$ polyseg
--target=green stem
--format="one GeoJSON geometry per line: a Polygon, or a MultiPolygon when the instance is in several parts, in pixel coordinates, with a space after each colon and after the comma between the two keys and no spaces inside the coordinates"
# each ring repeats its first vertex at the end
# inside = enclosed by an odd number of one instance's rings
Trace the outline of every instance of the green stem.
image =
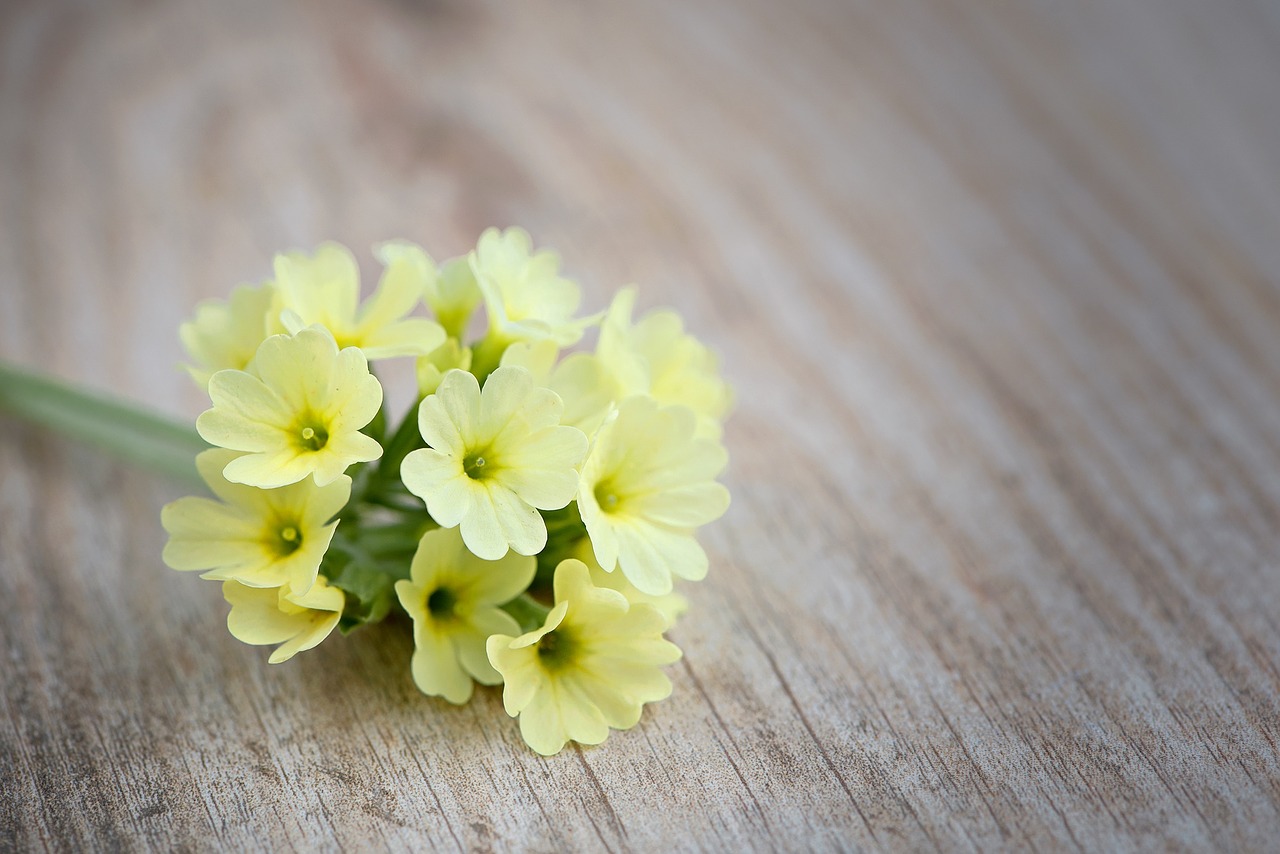
{"type": "Polygon", "coordinates": [[[377,465],[376,475],[370,485],[371,492],[377,494],[382,486],[399,480],[399,472],[402,461],[410,452],[422,444],[422,439],[418,427],[418,403],[408,410],[394,434],[384,446],[384,453],[377,465]]]}
{"type": "Polygon", "coordinates": [[[52,429],[65,435],[97,446],[117,456],[178,481],[203,485],[194,465],[195,454],[209,447],[191,425],[177,421],[161,413],[59,380],[0,362],[0,411],[52,429]]]}

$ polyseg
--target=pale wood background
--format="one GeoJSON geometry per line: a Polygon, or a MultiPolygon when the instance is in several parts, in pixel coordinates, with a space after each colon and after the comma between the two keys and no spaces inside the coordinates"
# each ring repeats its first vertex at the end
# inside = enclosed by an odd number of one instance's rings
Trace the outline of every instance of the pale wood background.
{"type": "Polygon", "coordinates": [[[272,251],[337,238],[360,250],[390,235],[419,240],[440,257],[465,251],[485,225],[521,224],[561,252],[596,309],[617,285],[639,281],[644,305],[675,304],[722,354],[741,401],[728,433],[734,508],[705,534],[714,569],[674,637],[685,650],[672,697],[604,746],[543,760],[525,749],[493,690],[461,710],[416,694],[407,671],[411,644],[401,625],[331,641],[281,668],[227,636],[218,588],[163,568],[158,508],[178,491],[85,450],[0,420],[0,847],[584,849],[1273,849],[1280,829],[1280,9],[1266,0],[1122,0],[956,3],[949,0],[583,3],[49,2],[5,3],[0,12],[0,354],[194,417],[203,401],[180,373],[176,326],[198,300],[267,274],[272,251]]]}

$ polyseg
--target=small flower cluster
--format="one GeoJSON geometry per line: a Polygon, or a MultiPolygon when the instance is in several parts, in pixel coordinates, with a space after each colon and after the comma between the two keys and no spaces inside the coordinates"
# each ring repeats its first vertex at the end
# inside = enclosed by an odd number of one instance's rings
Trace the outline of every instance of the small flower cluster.
{"type": "Polygon", "coordinates": [[[695,531],[725,513],[730,495],[716,479],[728,462],[719,434],[731,400],[713,353],[685,331],[679,314],[661,310],[633,320],[634,289],[622,290],[605,313],[579,318],[580,288],[561,274],[555,253],[533,250],[525,231],[490,229],[468,255],[439,264],[413,243],[389,242],[374,249],[384,269],[376,293],[361,303],[357,262],[344,247],[326,243],[313,254],[280,254],[271,280],[201,305],[181,330],[193,377],[213,403],[197,420],[197,431],[211,446],[195,462],[213,497],[184,497],[163,508],[167,565],[222,582],[231,634],[249,644],[274,645],[272,664],[317,645],[337,627],[345,632],[403,610],[413,623],[412,677],[421,691],[459,705],[471,699],[474,683],[503,686],[503,704],[534,751],[554,755],[570,740],[592,745],[638,722],[644,704],[666,698],[672,686],[661,668],[682,654],[664,635],[686,606],[672,579],[700,580],[709,566],[695,531]],[[417,402],[398,424],[388,419],[381,386],[369,363],[396,357],[416,357],[417,402]],[[576,347],[598,325],[595,351],[576,347]],[[484,306],[483,333],[467,342],[484,306]],[[435,318],[410,316],[424,302],[435,318]]]}

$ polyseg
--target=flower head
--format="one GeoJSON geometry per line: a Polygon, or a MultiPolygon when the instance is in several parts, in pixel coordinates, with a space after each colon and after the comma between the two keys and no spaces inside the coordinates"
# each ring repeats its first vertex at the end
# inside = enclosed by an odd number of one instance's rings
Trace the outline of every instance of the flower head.
{"type": "Polygon", "coordinates": [[[425,500],[429,514],[444,528],[460,527],[462,539],[473,553],[490,561],[501,557],[510,549],[524,555],[536,554],[546,545],[546,525],[537,510],[561,509],[573,499],[577,486],[576,467],[582,462],[588,439],[579,429],[559,425],[563,405],[556,393],[535,386],[529,371],[516,366],[496,369],[481,390],[474,375],[458,370],[448,371],[435,394],[423,399],[418,410],[419,430],[429,447],[408,454],[400,470],[406,488],[425,500]]]}
{"type": "Polygon", "coordinates": [[[613,383],[594,355],[586,353],[574,353],[557,363],[559,349],[553,341],[545,339],[537,341],[515,343],[508,347],[501,358],[501,365],[525,367],[532,374],[535,384],[551,389],[561,397],[565,407],[560,423],[579,428],[590,436],[597,430],[611,407],[616,391],[613,383]]]}
{"type": "Polygon", "coordinates": [[[457,529],[436,529],[423,536],[412,563],[410,579],[396,582],[395,589],[401,604],[413,620],[415,645],[411,668],[416,686],[427,695],[441,696],[455,705],[467,702],[473,691],[473,679],[483,684],[498,684],[502,679],[486,658],[485,643],[488,635],[517,633],[518,623],[499,606],[521,594],[532,581],[536,566],[535,558],[509,553],[497,561],[487,561],[473,555],[465,546],[457,529]]]}
{"type": "Polygon", "coordinates": [[[329,585],[323,577],[318,577],[309,591],[302,595],[293,594],[288,587],[274,588],[254,588],[232,580],[223,584],[224,599],[232,606],[227,622],[230,633],[242,642],[255,645],[281,644],[270,656],[269,663],[280,663],[289,659],[298,652],[310,649],[322,642],[339,622],[345,599],[343,591],[329,585]]]}
{"type": "Polygon", "coordinates": [[[683,406],[662,407],[649,397],[635,396],[621,402],[615,418],[604,425],[597,434],[590,454],[583,466],[578,495],[579,510],[601,568],[610,571],[619,565],[629,581],[645,594],[662,595],[672,590],[672,575],[699,581],[707,572],[707,557],[692,535],[695,529],[720,517],[729,505],[728,489],[713,480],[727,465],[727,453],[717,441],[696,437],[694,412],[683,406]]]}
{"type": "Polygon", "coordinates": [[[239,453],[223,449],[210,449],[197,455],[197,469],[218,500],[186,496],[163,507],[161,523],[170,536],[163,553],[165,563],[176,570],[208,570],[203,577],[221,581],[236,580],[249,587],[277,587],[286,585],[301,595],[310,590],[338,523],[329,523],[348,502],[352,480],[344,475],[326,486],[317,486],[310,479],[277,489],[263,490],[228,482],[221,472],[239,453]]]}
{"type": "Polygon", "coordinates": [[[508,715],[519,717],[522,736],[533,749],[543,755],[556,754],[568,740],[597,745],[606,738],[610,729],[627,729],[638,723],[644,703],[660,700],[671,694],[671,683],[660,667],[680,659],[680,650],[661,636],[667,622],[654,608],[645,604],[630,604],[621,593],[593,586],[586,565],[569,559],[558,566],[554,577],[555,605],[541,628],[518,637],[497,634],[487,639],[488,658],[504,680],[503,702],[508,715]]]}
{"type": "Polygon", "coordinates": [[[691,408],[698,417],[698,436],[720,438],[722,421],[732,404],[732,389],[721,379],[717,356],[694,337],[685,333],[681,316],[672,310],[653,311],[634,323],[631,318],[636,296],[635,288],[625,288],[617,294],[602,323],[597,348],[599,360],[617,385],[619,398],[635,394],[648,394],[662,404],[681,404],[691,408]]]}
{"type": "Polygon", "coordinates": [[[490,320],[490,336],[505,343],[524,340],[550,339],[563,348],[579,342],[585,329],[597,321],[598,317],[574,318],[581,298],[577,284],[559,275],[559,258],[554,252],[546,251],[531,254],[531,241],[528,233],[515,227],[502,232],[491,228],[483,233],[469,259],[470,266],[484,299],[490,320]]]}
{"type": "Polygon", "coordinates": [[[270,282],[258,286],[242,285],[233,290],[229,300],[208,300],[197,306],[194,319],[180,325],[179,334],[185,348],[196,364],[185,366],[193,379],[202,387],[206,387],[213,372],[224,369],[245,370],[258,348],[268,334],[269,318],[276,290],[270,282]]]}
{"type": "Polygon", "coordinates": [[[332,483],[350,464],[377,459],[383,451],[375,440],[359,432],[376,414],[382,402],[382,387],[369,372],[364,354],[353,346],[339,351],[333,337],[325,329],[309,328],[292,335],[274,335],[264,341],[253,358],[256,375],[234,369],[215,372],[208,385],[213,406],[197,419],[197,431],[209,443],[244,453],[229,462],[224,469],[226,480],[263,488],[285,486],[313,475],[318,486],[332,483]]]}
{"type": "Polygon", "coordinates": [[[320,325],[329,330],[341,347],[358,346],[370,360],[399,356],[427,354],[445,340],[444,330],[432,320],[407,316],[421,300],[426,277],[434,273],[434,267],[424,270],[412,260],[394,252],[387,253],[388,265],[377,290],[363,305],[359,305],[359,272],[354,258],[346,248],[336,243],[325,243],[311,256],[300,253],[279,254],[275,260],[275,273],[283,326],[287,331],[295,333],[311,325],[320,325]]]}
{"type": "Polygon", "coordinates": [[[375,248],[375,254],[387,268],[389,277],[394,274],[410,276],[421,283],[423,296],[449,337],[461,339],[472,315],[482,300],[482,296],[466,258],[456,258],[446,262],[438,268],[427,253],[419,247],[406,241],[390,241],[375,248]]]}

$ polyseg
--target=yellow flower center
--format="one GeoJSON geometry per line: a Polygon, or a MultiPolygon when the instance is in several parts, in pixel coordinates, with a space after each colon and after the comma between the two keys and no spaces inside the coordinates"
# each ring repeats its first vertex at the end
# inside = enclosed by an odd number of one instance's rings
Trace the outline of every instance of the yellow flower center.
{"type": "Polygon", "coordinates": [[[576,639],[564,627],[547,633],[537,642],[537,652],[539,660],[547,670],[561,670],[573,661],[578,645],[576,639]]]}
{"type": "Polygon", "coordinates": [[[302,534],[295,524],[288,522],[283,522],[275,529],[272,544],[275,552],[281,557],[285,557],[297,551],[302,546],[302,534]]]}
{"type": "Polygon", "coordinates": [[[604,513],[609,514],[617,512],[620,508],[622,500],[616,489],[611,483],[602,481],[595,486],[593,493],[599,507],[604,513]]]}
{"type": "Polygon", "coordinates": [[[307,421],[302,423],[296,434],[298,447],[306,451],[318,451],[324,448],[328,441],[330,435],[324,425],[311,421],[307,421]]]}
{"type": "Polygon", "coordinates": [[[453,616],[454,609],[457,603],[457,597],[454,592],[446,588],[437,588],[426,598],[426,606],[431,615],[438,619],[445,619],[453,616]]]}
{"type": "Polygon", "coordinates": [[[478,452],[467,456],[464,460],[463,466],[464,472],[467,476],[475,480],[481,480],[492,473],[492,468],[487,462],[484,456],[478,452]]]}

